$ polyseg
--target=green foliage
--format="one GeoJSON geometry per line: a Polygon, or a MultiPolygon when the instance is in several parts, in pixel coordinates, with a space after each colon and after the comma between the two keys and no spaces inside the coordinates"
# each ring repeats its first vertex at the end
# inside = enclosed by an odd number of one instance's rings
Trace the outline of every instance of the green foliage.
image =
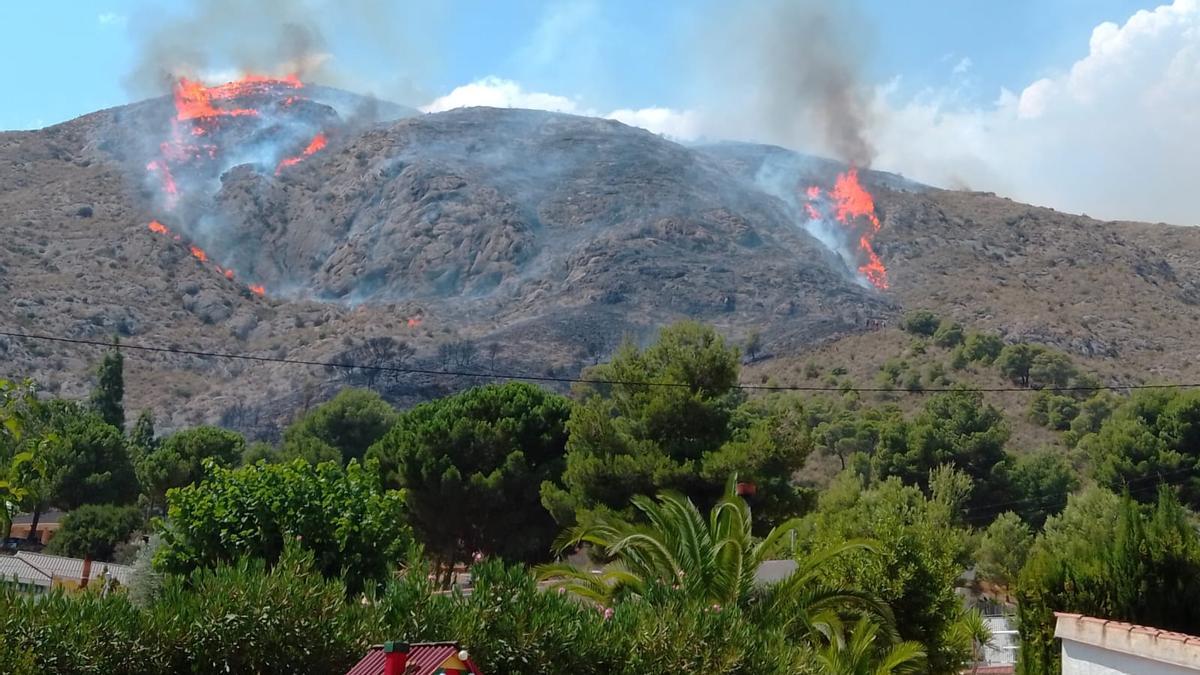
{"type": "Polygon", "coordinates": [[[123,356],[114,340],[114,347],[106,353],[97,371],[97,384],[92,393],[90,401],[92,407],[104,422],[124,433],[125,417],[123,401],[124,393],[123,370],[123,356]]]}
{"type": "Polygon", "coordinates": [[[954,631],[962,606],[952,587],[965,567],[968,549],[966,532],[953,524],[956,505],[925,497],[920,490],[891,478],[869,489],[852,473],[843,473],[820,498],[818,510],[805,518],[800,530],[802,550],[819,551],[856,539],[867,538],[874,542],[875,553],[857,552],[832,560],[821,576],[829,585],[867,588],[890,606],[901,638],[922,643],[926,650],[931,673],[955,673],[970,654],[954,631]]]}
{"type": "Polygon", "coordinates": [[[124,506],[88,504],[82,506],[67,514],[54,538],[50,542],[48,549],[50,553],[79,558],[87,556],[99,561],[112,561],[116,546],[125,542],[143,523],[140,511],[134,506],[124,506]]]}
{"type": "Polygon", "coordinates": [[[1007,478],[1016,511],[1024,521],[1036,530],[1041,529],[1047,518],[1060,512],[1067,502],[1068,495],[1075,491],[1080,485],[1078,474],[1067,460],[1053,449],[1047,449],[1023,455],[1010,464],[1007,470],[1007,478]]]}
{"type": "Polygon", "coordinates": [[[289,464],[261,464],[226,470],[206,461],[206,476],[200,483],[168,491],[168,517],[162,531],[162,544],[154,563],[165,572],[183,573],[249,556],[275,564],[289,541],[298,541],[304,549],[312,552],[318,569],[329,579],[344,575],[352,592],[384,580],[409,542],[401,494],[382,490],[375,467],[366,468],[353,461],[345,469],[333,462],[314,465],[296,459],[289,464]]]}
{"type": "Polygon", "coordinates": [[[334,460],[345,463],[353,459],[362,459],[370,446],[383,437],[396,421],[397,412],[374,391],[359,389],[344,389],[329,401],[313,409],[285,430],[281,452],[281,459],[303,458],[313,463],[334,460]]]}
{"type": "Polygon", "coordinates": [[[962,355],[969,361],[989,365],[999,356],[1004,346],[999,336],[987,333],[972,333],[967,335],[962,346],[962,355]]]}
{"type": "Polygon", "coordinates": [[[131,456],[135,462],[151,452],[158,447],[158,440],[155,433],[154,418],[152,411],[147,409],[140,413],[131,432],[128,436],[128,445],[131,456]]]}
{"type": "Polygon", "coordinates": [[[934,335],[941,324],[940,320],[933,312],[926,310],[913,310],[906,313],[901,322],[900,327],[907,332],[917,335],[926,337],[930,337],[934,335]]]}
{"type": "Polygon", "coordinates": [[[873,474],[880,477],[896,476],[905,482],[926,486],[930,471],[946,463],[966,473],[977,484],[970,501],[972,507],[985,505],[996,499],[1005,489],[1004,475],[996,469],[1005,458],[1004,446],[1010,434],[1000,412],[992,406],[984,403],[980,392],[954,391],[932,396],[918,415],[910,422],[898,419],[881,431],[879,446],[872,460],[873,474]]]}
{"type": "Polygon", "coordinates": [[[64,401],[52,401],[39,407],[37,415],[42,433],[53,435],[54,441],[46,444],[31,467],[34,473],[29,477],[39,484],[37,489],[46,503],[70,511],[83,505],[104,503],[127,504],[137,500],[138,482],[121,433],[117,428],[105,422],[98,414],[79,405],[64,401]]]}
{"type": "Polygon", "coordinates": [[[632,516],[629,505],[633,496],[671,490],[681,492],[706,507],[720,498],[726,476],[735,470],[746,480],[779,492],[763,499],[783,505],[802,502],[794,488],[784,479],[800,467],[809,446],[792,431],[794,416],[786,411],[762,421],[743,405],[744,395],[732,386],[738,381],[738,353],[710,328],[693,323],[682,323],[664,329],[656,342],[643,350],[626,343],[609,363],[590,368],[585,376],[606,381],[671,383],[679,386],[648,386],[632,384],[588,385],[581,388],[568,425],[569,437],[564,489],[544,485],[542,500],[560,522],[569,523],[581,512],[606,507],[632,516]],[[780,447],[783,442],[802,445],[780,447]]]}
{"type": "Polygon", "coordinates": [[[964,332],[961,324],[948,319],[942,319],[932,337],[934,343],[943,348],[952,348],[964,343],[964,332]]]}
{"type": "Polygon", "coordinates": [[[743,346],[743,351],[750,360],[755,360],[762,349],[763,345],[763,341],[761,333],[757,331],[753,331],[748,336],[743,346]]]}
{"type": "Polygon", "coordinates": [[[1063,431],[1069,429],[1079,410],[1079,404],[1074,398],[1054,393],[1046,390],[1042,390],[1035,393],[1030,402],[1030,417],[1035,423],[1054,430],[1063,431]]]}
{"type": "Polygon", "coordinates": [[[916,674],[924,672],[925,652],[920,643],[910,641],[892,645],[879,631],[879,627],[863,617],[852,627],[843,632],[835,631],[830,643],[817,654],[818,673],[825,675],[898,675],[908,673],[916,674]]]}
{"type": "Polygon", "coordinates": [[[498,555],[511,560],[531,561],[547,558],[558,527],[541,503],[539,490],[542,484],[559,485],[565,462],[566,425],[571,409],[565,398],[524,382],[479,387],[418,406],[400,416],[392,430],[370,449],[368,456],[379,461],[387,485],[405,488],[410,523],[422,544],[443,562],[468,561],[475,552],[498,555]]]}
{"type": "Polygon", "coordinates": [[[240,461],[246,443],[241,435],[231,431],[215,427],[201,426],[180,431],[163,440],[158,447],[143,455],[137,466],[138,477],[151,508],[164,507],[168,490],[192,484],[204,477],[204,463],[208,460],[221,467],[235,466],[240,461]]]}
{"type": "Polygon", "coordinates": [[[17,384],[0,378],[0,531],[1,539],[7,539],[10,533],[12,517],[21,502],[29,498],[29,490],[25,484],[26,466],[40,457],[45,447],[52,439],[46,437],[28,433],[37,404],[33,385],[28,382],[17,384]]]}
{"type": "Polygon", "coordinates": [[[1007,377],[1016,384],[1026,387],[1031,386],[1031,370],[1037,357],[1046,351],[1043,346],[1021,343],[1005,345],[994,361],[995,366],[1007,377]]]}
{"type": "Polygon", "coordinates": [[[1018,515],[1010,511],[1002,514],[988,526],[982,535],[976,557],[978,573],[984,578],[1009,589],[1016,580],[1021,569],[1024,565],[1033,541],[1033,531],[1018,515]]]}
{"type": "Polygon", "coordinates": [[[1080,403],[1077,415],[1071,423],[1069,432],[1064,436],[1069,445],[1074,446],[1085,436],[1099,431],[1104,421],[1108,419],[1120,403],[1115,395],[1107,391],[1100,391],[1080,403]]]}
{"type": "Polygon", "coordinates": [[[268,442],[258,441],[248,445],[242,454],[241,463],[245,465],[255,464],[261,461],[268,463],[277,463],[282,459],[278,450],[268,442]]]}
{"type": "Polygon", "coordinates": [[[1180,390],[1144,390],[1135,394],[1121,405],[1101,426],[1098,432],[1085,436],[1078,445],[1091,460],[1095,478],[1102,484],[1118,491],[1127,487],[1136,498],[1146,499],[1153,497],[1145,488],[1159,482],[1179,487],[1184,502],[1194,507],[1200,507],[1200,392],[1180,390]]]}
{"type": "Polygon", "coordinates": [[[1068,356],[1060,352],[1048,350],[1044,350],[1035,355],[1029,367],[1028,373],[1029,383],[1035,386],[1058,388],[1066,387],[1077,373],[1076,369],[1071,360],[1068,356]]]}
{"type": "Polygon", "coordinates": [[[1169,488],[1162,488],[1157,503],[1144,509],[1127,497],[1101,521],[1090,514],[1075,513],[1079,503],[1072,500],[1061,520],[1080,524],[1086,529],[1075,532],[1063,545],[1063,530],[1071,528],[1048,522],[1047,533],[1038,539],[1018,581],[1018,619],[1021,641],[1019,672],[1029,675],[1059,673],[1059,648],[1053,637],[1056,611],[1072,612],[1177,631],[1193,630],[1200,620],[1200,535],[1189,521],[1189,514],[1181,507],[1169,488]]]}

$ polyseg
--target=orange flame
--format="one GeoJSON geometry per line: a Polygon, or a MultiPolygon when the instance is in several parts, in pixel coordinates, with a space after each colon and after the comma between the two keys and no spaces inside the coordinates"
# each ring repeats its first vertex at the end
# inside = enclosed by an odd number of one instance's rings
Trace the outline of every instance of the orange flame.
{"type": "MultiPolygon", "coordinates": [[[[833,202],[834,214],[837,221],[857,235],[857,253],[861,263],[857,270],[870,283],[879,290],[887,290],[889,286],[887,269],[873,248],[873,238],[880,230],[881,224],[875,212],[874,198],[858,181],[857,169],[853,167],[837,176],[833,190],[829,194],[833,202]],[[866,222],[865,230],[860,232],[858,223],[866,222]]],[[[821,219],[821,213],[813,203],[821,197],[821,189],[812,185],[805,190],[809,201],[805,206],[808,216],[815,220],[821,219]]]]}
{"type": "Polygon", "coordinates": [[[169,229],[157,220],[152,220],[148,225],[148,229],[153,232],[160,234],[167,235],[169,234],[169,229]]]}
{"type": "Polygon", "coordinates": [[[327,145],[327,140],[324,133],[320,132],[313,138],[300,155],[283,159],[279,163],[274,174],[278,176],[285,167],[292,166],[299,163],[306,157],[310,156],[323,149],[327,145]]]}
{"type": "Polygon", "coordinates": [[[224,275],[227,279],[232,280],[234,279],[234,271],[231,269],[227,269],[224,271],[224,275]]]}
{"type": "Polygon", "coordinates": [[[412,328],[419,327],[423,321],[423,317],[411,317],[407,319],[407,327],[412,328]]]}
{"type": "Polygon", "coordinates": [[[189,248],[191,255],[195,257],[198,260],[203,263],[208,261],[208,256],[203,250],[198,247],[194,245],[190,245],[189,248]]]}
{"type": "Polygon", "coordinates": [[[265,296],[265,289],[263,285],[257,284],[253,284],[248,286],[249,290],[257,295],[261,296],[265,296]]]}

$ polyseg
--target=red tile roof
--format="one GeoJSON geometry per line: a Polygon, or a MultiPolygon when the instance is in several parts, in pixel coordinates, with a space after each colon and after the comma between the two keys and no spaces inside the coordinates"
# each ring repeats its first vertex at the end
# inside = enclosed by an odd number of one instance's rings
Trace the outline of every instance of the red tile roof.
{"type": "MultiPolygon", "coordinates": [[[[457,643],[449,642],[439,643],[416,643],[410,645],[407,662],[409,669],[414,665],[420,666],[411,675],[433,675],[446,660],[456,655],[460,648],[457,643]]],[[[346,675],[382,675],[386,657],[381,644],[373,647],[346,675]]],[[[466,664],[474,675],[482,675],[474,663],[468,659],[466,664]]],[[[405,675],[410,675],[407,669],[405,675]]]]}

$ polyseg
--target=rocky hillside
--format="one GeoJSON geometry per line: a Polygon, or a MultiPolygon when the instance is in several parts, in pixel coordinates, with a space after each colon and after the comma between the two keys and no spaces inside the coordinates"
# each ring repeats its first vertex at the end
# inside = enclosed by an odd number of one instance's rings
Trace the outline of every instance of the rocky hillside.
{"type": "MultiPolygon", "coordinates": [[[[794,357],[863,330],[869,319],[895,317],[904,307],[923,307],[1015,337],[1047,342],[1115,366],[1099,370],[1127,380],[1194,377],[1200,244],[1197,231],[1158,225],[1098,222],[985,195],[928,189],[887,174],[864,173],[883,222],[876,249],[889,268],[893,287],[883,294],[862,285],[840,260],[809,233],[781,185],[830,184],[842,166],[762,146],[729,145],[689,148],[611,121],[519,110],[472,109],[383,121],[406,111],[362,112],[342,94],[341,104],[308,101],[303,120],[330,131],[328,146],[278,175],[253,161],[253,151],[200,182],[183,209],[168,213],[145,172],[150,141],[169,126],[170,103],[162,99],[101,112],[41,131],[0,133],[0,324],[8,330],[99,340],[118,334],[127,342],[264,356],[471,371],[568,375],[608,353],[625,336],[644,340],[658,325],[688,317],[712,323],[735,340],[759,329],[776,358],[794,357]],[[164,219],[181,240],[148,231],[151,219],[164,219]],[[205,247],[207,264],[188,252],[190,241],[205,247]],[[251,279],[264,284],[263,298],[247,289],[251,279]],[[235,282],[214,270],[214,263],[236,275],[235,282]]],[[[376,387],[401,404],[478,382],[472,377],[405,376],[167,354],[130,353],[128,389],[131,407],[153,406],[173,424],[217,421],[268,437],[289,412],[347,382],[376,387]]],[[[34,376],[55,394],[82,396],[96,348],[4,338],[0,343],[11,376],[34,376]]],[[[279,133],[270,126],[245,143],[279,133]]]]}

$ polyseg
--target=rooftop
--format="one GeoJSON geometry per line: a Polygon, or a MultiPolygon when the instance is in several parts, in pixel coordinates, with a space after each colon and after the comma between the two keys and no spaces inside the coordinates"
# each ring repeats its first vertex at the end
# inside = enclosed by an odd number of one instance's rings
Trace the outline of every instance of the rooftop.
{"type": "Polygon", "coordinates": [[[1151,660],[1200,670],[1200,637],[1144,626],[1069,613],[1056,613],[1057,621],[1055,637],[1067,641],[1075,642],[1151,660]]]}

